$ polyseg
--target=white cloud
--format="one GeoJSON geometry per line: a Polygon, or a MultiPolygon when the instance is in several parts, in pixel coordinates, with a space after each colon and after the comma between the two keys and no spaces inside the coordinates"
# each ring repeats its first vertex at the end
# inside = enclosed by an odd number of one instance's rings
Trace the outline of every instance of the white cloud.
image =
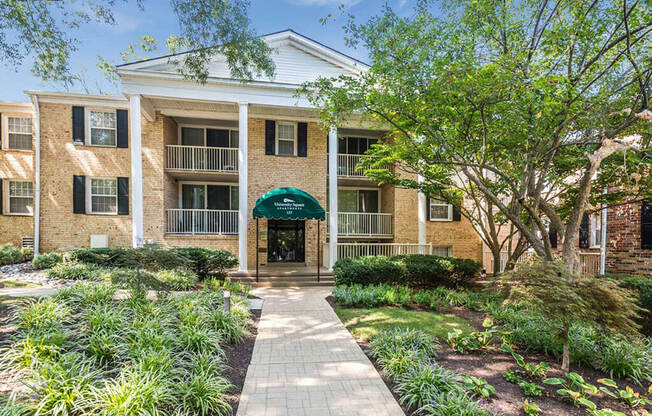
{"type": "Polygon", "coordinates": [[[287,0],[291,3],[302,6],[327,6],[331,5],[338,6],[342,4],[347,6],[351,6],[357,4],[362,0],[287,0]]]}

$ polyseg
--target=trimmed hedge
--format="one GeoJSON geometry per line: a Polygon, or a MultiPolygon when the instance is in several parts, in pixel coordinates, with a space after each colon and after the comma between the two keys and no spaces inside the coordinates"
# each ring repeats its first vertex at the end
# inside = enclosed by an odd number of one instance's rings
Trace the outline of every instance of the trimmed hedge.
{"type": "Polygon", "coordinates": [[[362,285],[377,284],[400,284],[412,287],[430,287],[443,286],[454,287],[463,286],[479,272],[481,265],[473,260],[450,257],[442,257],[430,255],[416,255],[378,256],[369,256],[339,259],[335,264],[333,271],[336,285],[347,285],[358,284],[362,285]]]}
{"type": "Polygon", "coordinates": [[[65,254],[66,262],[73,262],[96,265],[111,268],[127,268],[131,269],[142,268],[152,271],[182,269],[191,270],[201,279],[211,276],[222,277],[226,275],[226,271],[237,264],[237,260],[234,255],[226,251],[200,248],[121,248],[85,249],[73,250],[65,254]]]}

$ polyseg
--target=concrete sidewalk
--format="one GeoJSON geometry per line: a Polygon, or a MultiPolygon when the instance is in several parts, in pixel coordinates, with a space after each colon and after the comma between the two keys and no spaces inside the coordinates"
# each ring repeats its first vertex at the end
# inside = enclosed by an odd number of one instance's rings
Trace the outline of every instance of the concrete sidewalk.
{"type": "Polygon", "coordinates": [[[255,346],[243,389],[237,416],[286,416],[297,415],[314,416],[325,415],[340,416],[353,415],[396,416],[404,414],[372,364],[325,300],[330,291],[326,288],[257,288],[252,293],[263,298],[264,303],[255,346]]]}

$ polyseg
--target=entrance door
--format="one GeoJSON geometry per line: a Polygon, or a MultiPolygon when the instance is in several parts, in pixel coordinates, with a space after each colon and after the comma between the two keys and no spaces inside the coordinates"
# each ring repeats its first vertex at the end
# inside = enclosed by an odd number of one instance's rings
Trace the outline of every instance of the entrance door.
{"type": "Polygon", "coordinates": [[[268,222],[268,262],[305,262],[305,221],[301,220],[274,220],[270,219],[268,222]]]}

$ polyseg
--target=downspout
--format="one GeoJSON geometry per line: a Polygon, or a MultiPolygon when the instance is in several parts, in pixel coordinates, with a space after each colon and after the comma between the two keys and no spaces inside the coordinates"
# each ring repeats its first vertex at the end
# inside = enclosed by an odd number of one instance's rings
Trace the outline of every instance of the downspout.
{"type": "Polygon", "coordinates": [[[34,205],[34,256],[39,255],[40,243],[40,182],[40,133],[40,112],[38,98],[36,95],[31,95],[31,99],[34,107],[35,129],[35,163],[34,167],[35,169],[34,176],[35,174],[34,205]]]}
{"type": "MultiPolygon", "coordinates": [[[[601,224],[601,253],[600,274],[604,275],[606,272],[606,247],[607,241],[606,243],[607,235],[607,204],[603,202],[602,207],[601,224]]],[[[605,188],[603,192],[606,195],[609,191],[605,188]]]]}

